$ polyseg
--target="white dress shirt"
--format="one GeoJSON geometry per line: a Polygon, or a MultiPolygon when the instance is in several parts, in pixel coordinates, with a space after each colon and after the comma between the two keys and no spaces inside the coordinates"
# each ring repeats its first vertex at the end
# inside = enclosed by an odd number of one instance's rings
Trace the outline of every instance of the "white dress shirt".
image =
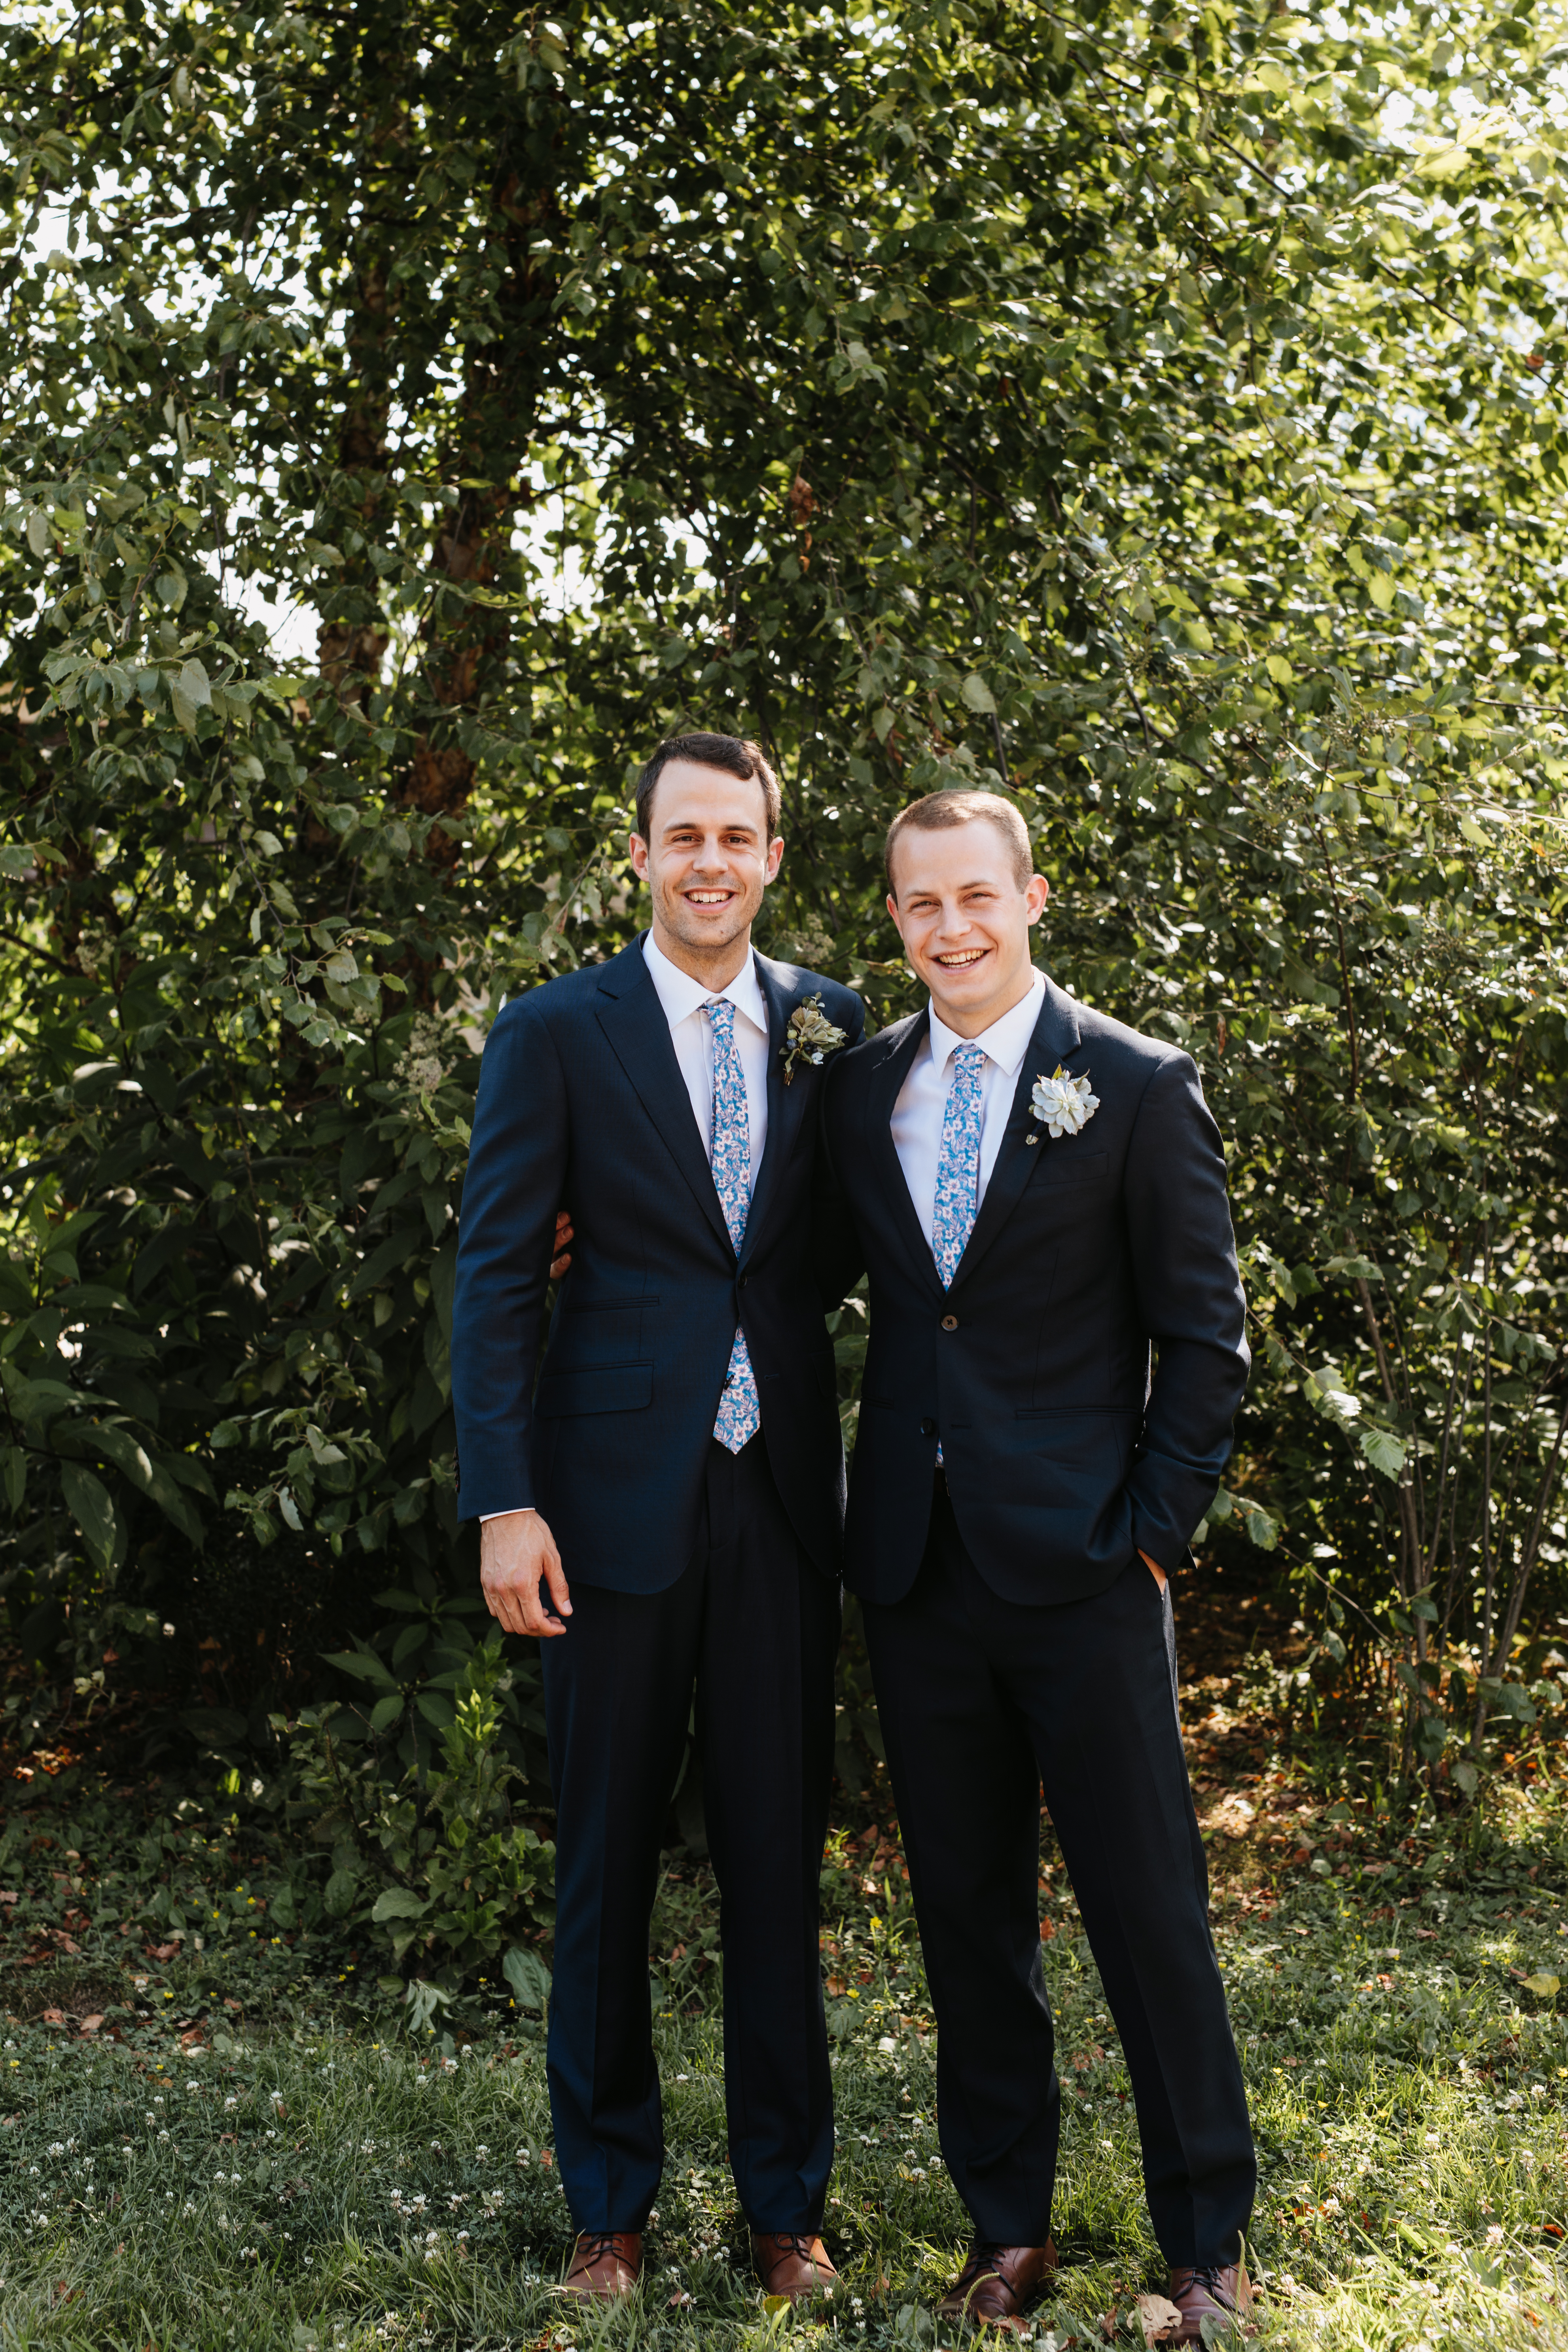
{"type": "MultiPolygon", "coordinates": [[[[711,1156],[714,1032],[710,1017],[703,1008],[714,995],[731,1001],[737,1012],[733,1033],[746,1089],[750,1126],[751,1182],[754,1193],[765,1146],[768,1123],[767,1087],[769,1045],[768,1010],[757,976],[753,954],[725,989],[715,991],[684,972],[658,949],[651,929],[644,938],[645,961],[664,1013],[705,1152],[711,1156]]],[[[510,1514],[483,1514],[485,1519],[510,1514]]]]}
{"type": "Polygon", "coordinates": [[[751,1181],[754,1192],[767,1139],[768,1009],[757,977],[754,956],[749,956],[737,976],[722,990],[713,990],[679,968],[658,949],[650,929],[644,939],[645,963],[661,1003],[705,1150],[711,1150],[714,1033],[711,1019],[703,1009],[715,995],[731,1001],[738,1012],[733,1033],[747,1093],[751,1144],[751,1181]]]}
{"type": "Polygon", "coordinates": [[[954,1076],[952,1055],[963,1044],[977,1044],[987,1055],[981,1071],[982,1128],[976,1206],[982,1202],[999,1151],[1015,1096],[1017,1076],[1039,1015],[1045,981],[1036,971],[1030,989],[1014,1007],[974,1039],[967,1039],[952,1031],[931,1008],[929,1034],[917,1051],[891,1113],[890,1130],[905,1180],[922,1232],[930,1241],[933,1222],[936,1183],[942,1125],[954,1076]]]}

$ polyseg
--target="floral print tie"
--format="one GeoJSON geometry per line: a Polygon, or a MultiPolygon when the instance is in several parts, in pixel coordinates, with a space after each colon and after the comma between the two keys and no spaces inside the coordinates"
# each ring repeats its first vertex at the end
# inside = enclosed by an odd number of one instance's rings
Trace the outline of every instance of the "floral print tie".
{"type": "MultiPolygon", "coordinates": [[[[751,1200],[751,1146],[750,1116],[744,1076],[734,1038],[735,1004],[726,999],[710,999],[706,1005],[713,1031],[713,1096],[710,1154],[711,1170],[732,1245],[738,1254],[743,1243],[751,1200]]],[[[737,1328],[712,1435],[731,1454],[738,1454],[760,1427],[760,1401],[743,1330],[737,1328]]]]}
{"type": "Polygon", "coordinates": [[[935,1188],[931,1244],[942,1287],[950,1288],[977,1214],[980,1147],[983,1122],[982,1072],[986,1057],[983,1047],[972,1043],[958,1047],[953,1054],[953,1080],[943,1117],[935,1188]]]}

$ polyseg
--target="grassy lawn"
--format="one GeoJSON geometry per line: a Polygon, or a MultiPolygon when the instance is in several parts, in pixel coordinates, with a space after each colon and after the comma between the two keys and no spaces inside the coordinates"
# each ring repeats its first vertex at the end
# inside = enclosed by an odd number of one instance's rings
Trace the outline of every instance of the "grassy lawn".
{"type": "MultiPolygon", "coordinates": [[[[934,2121],[934,2042],[895,1832],[837,1832],[824,1882],[839,2139],[826,2234],[845,2276],[838,2307],[810,2318],[763,2308],[728,2183],[709,1895],[700,1871],[665,1881],[652,1976],[670,2152],[640,2301],[610,2315],[568,2309],[553,2291],[567,2243],[537,2028],[500,2003],[463,2030],[410,2043],[338,1952],[259,1935],[195,1952],[94,1925],[86,1879],[71,1931],[17,1926],[6,1941],[0,2114],[0,2345],[134,2348],[449,2347],[737,2346],[812,2336],[874,2345],[952,2341],[927,2315],[965,2239],[965,2220],[942,2169],[934,2121]]],[[[1264,2172],[1252,2250],[1267,2343],[1361,2347],[1568,2346],[1563,2233],[1568,2223],[1568,2020],[1551,1978],[1568,1975],[1563,1786],[1499,1781],[1482,1814],[1391,1821],[1373,1784],[1329,1783],[1215,1707],[1194,1735],[1194,1765],[1215,1867],[1215,1926],[1243,2045],[1264,2172]]],[[[1042,1860],[1042,1934],[1060,2028],[1067,2120],[1056,2231],[1065,2267],[1033,2330],[1044,2351],[1141,2340],[1132,2297],[1163,2284],[1142,2205],[1125,2072],[1062,1874],[1047,1843],[1042,1860]]]]}

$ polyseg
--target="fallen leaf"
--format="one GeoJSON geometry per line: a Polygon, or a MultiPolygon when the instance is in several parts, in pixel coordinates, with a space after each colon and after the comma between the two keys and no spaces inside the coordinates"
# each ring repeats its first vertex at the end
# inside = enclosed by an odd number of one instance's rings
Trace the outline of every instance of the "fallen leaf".
{"type": "Polygon", "coordinates": [[[147,1948],[149,1957],[159,1961],[166,1961],[175,1956],[178,1950],[178,1945],[173,1941],[160,1945],[147,1948]]]}
{"type": "Polygon", "coordinates": [[[226,1995],[223,2005],[233,2011],[240,2011],[244,2005],[238,2000],[226,1995]]]}
{"type": "Polygon", "coordinates": [[[205,2039],[202,2027],[196,2026],[180,2035],[181,2047],[190,2049],[204,2046],[205,2039]]]}
{"type": "Polygon", "coordinates": [[[64,2012],[57,2007],[45,2008],[42,2013],[42,2021],[48,2025],[63,2025],[66,2021],[64,2012]]]}
{"type": "Polygon", "coordinates": [[[693,2299],[689,2293],[683,2290],[678,2290],[668,2298],[668,2308],[678,2309],[690,2305],[693,2299]]]}
{"type": "Polygon", "coordinates": [[[93,2013],[83,2018],[80,2021],[80,2032],[84,2034],[95,2033],[104,2023],[104,2015],[100,2013],[93,2013]]]}
{"type": "Polygon", "coordinates": [[[1538,1973],[1523,1978],[1524,1987],[1539,1998],[1548,1998],[1556,1994],[1560,1988],[1560,1979],[1554,1974],[1538,1973]]]}
{"type": "Polygon", "coordinates": [[[1145,2345],[1152,2347],[1163,2331],[1180,2326],[1183,2315],[1178,2306],[1163,2294],[1150,2293],[1139,2295],[1135,2300],[1135,2306],[1142,2329],[1145,2345]]]}

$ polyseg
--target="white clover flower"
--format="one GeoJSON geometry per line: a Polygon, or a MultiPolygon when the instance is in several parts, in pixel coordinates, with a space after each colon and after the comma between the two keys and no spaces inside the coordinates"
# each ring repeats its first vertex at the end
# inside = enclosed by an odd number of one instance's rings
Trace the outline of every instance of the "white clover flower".
{"type": "Polygon", "coordinates": [[[1068,1078],[1059,1063],[1052,1077],[1037,1076],[1030,1099],[1033,1111],[1054,1139],[1079,1133],[1100,1106],[1100,1098],[1091,1093],[1089,1075],[1068,1078]]]}
{"type": "Polygon", "coordinates": [[[224,2104],[226,2111],[231,2111],[237,2107],[238,2102],[237,2098],[232,2095],[225,2098],[224,2104]]]}

